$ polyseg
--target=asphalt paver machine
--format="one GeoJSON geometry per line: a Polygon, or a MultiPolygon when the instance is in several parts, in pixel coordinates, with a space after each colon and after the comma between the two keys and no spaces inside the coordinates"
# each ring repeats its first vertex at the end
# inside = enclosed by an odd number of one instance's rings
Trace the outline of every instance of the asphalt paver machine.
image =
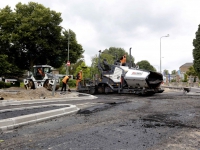
{"type": "MultiPolygon", "coordinates": [[[[141,95],[152,95],[156,93],[162,93],[164,90],[160,87],[163,81],[163,75],[157,72],[149,71],[140,69],[131,61],[125,66],[121,66],[118,60],[113,65],[109,65],[106,61],[101,62],[100,59],[101,55],[101,51],[99,51],[98,70],[99,68],[100,75],[96,75],[94,79],[93,80],[89,80],[83,84],[82,85],[79,81],[78,87],[78,91],[93,94],[101,94],[106,93],[104,94],[113,93],[131,93],[141,95]]],[[[131,47],[129,54],[131,59],[131,47]]]]}

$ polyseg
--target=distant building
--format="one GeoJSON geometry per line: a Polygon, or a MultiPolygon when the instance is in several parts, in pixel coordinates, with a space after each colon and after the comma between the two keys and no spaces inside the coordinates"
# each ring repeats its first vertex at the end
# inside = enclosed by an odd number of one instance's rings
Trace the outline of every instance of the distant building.
{"type": "Polygon", "coordinates": [[[187,63],[183,64],[183,65],[179,67],[180,73],[182,74],[186,73],[189,69],[189,67],[193,66],[193,63],[187,63]]]}
{"type": "Polygon", "coordinates": [[[179,71],[181,79],[184,79],[184,75],[189,69],[189,67],[193,66],[193,63],[187,63],[183,64],[183,65],[179,67],[179,71]]]}

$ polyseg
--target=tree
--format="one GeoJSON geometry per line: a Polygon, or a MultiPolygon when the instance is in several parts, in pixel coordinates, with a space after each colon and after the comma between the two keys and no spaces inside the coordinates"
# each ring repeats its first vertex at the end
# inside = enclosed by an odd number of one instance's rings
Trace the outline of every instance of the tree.
{"type": "Polygon", "coordinates": [[[177,70],[176,72],[176,70],[172,70],[171,73],[171,74],[176,75],[177,70]]]}
{"type": "Polygon", "coordinates": [[[4,75],[5,74],[10,73],[11,64],[7,61],[7,58],[9,58],[5,55],[0,55],[0,63],[1,61],[0,66],[0,76],[4,75]]]}
{"type": "Polygon", "coordinates": [[[193,47],[194,45],[193,54],[193,59],[194,57],[193,63],[194,69],[200,79],[200,26],[199,24],[198,29],[196,33],[196,37],[193,41],[193,47]]]}
{"type": "Polygon", "coordinates": [[[13,78],[14,77],[19,77],[23,75],[23,71],[18,68],[14,65],[9,63],[8,60],[8,56],[6,55],[0,55],[0,63],[1,61],[0,66],[0,76],[4,76],[13,78]]]}
{"type": "Polygon", "coordinates": [[[77,68],[82,65],[82,66],[86,66],[85,63],[86,62],[82,59],[80,59],[75,63],[71,64],[69,68],[69,73],[75,76],[76,76],[77,72],[77,69],[75,68],[77,68]],[[84,63],[83,65],[81,64],[84,63]]]}
{"type": "Polygon", "coordinates": [[[197,76],[197,74],[193,66],[190,66],[188,69],[189,70],[185,73],[189,76],[197,76]]]}
{"type": "Polygon", "coordinates": [[[140,61],[136,63],[139,67],[141,69],[147,70],[150,71],[156,71],[156,70],[147,60],[144,60],[140,61]]]}
{"type": "Polygon", "coordinates": [[[86,66],[84,61],[81,62],[80,60],[81,63],[75,68],[75,71],[73,75],[76,76],[79,71],[82,70],[83,74],[83,79],[90,78],[91,77],[90,74],[91,76],[90,67],[86,66]]]}
{"type": "Polygon", "coordinates": [[[68,37],[70,34],[70,39],[69,44],[70,48],[69,52],[69,56],[71,63],[75,63],[82,55],[84,51],[81,45],[77,43],[76,38],[76,34],[72,30],[68,31],[63,31],[63,27],[59,26],[62,21],[61,14],[47,8],[40,4],[34,2],[30,2],[26,5],[27,4],[18,3],[16,6],[15,11],[12,11],[10,7],[6,6],[5,8],[0,10],[0,54],[5,54],[9,56],[8,60],[11,64],[15,64],[17,66],[21,69],[31,69],[33,65],[38,64],[47,64],[57,68],[61,66],[66,60],[68,52],[67,48],[68,42],[68,37]]]}
{"type": "Polygon", "coordinates": [[[112,47],[108,48],[110,49],[106,49],[105,48],[104,53],[106,53],[112,56],[113,63],[112,61],[113,64],[114,60],[118,59],[116,60],[119,60],[125,53],[127,57],[127,62],[130,62],[131,59],[134,63],[134,57],[132,56],[130,57],[128,53],[122,48],[112,47]]]}
{"type": "Polygon", "coordinates": [[[169,74],[169,71],[165,69],[163,72],[166,76],[167,75],[169,74]]]}
{"type": "Polygon", "coordinates": [[[98,63],[99,61],[102,62],[104,58],[105,59],[106,59],[108,63],[108,64],[112,65],[117,59],[119,62],[121,56],[122,57],[125,53],[127,56],[127,62],[130,62],[131,59],[133,63],[134,61],[134,57],[132,56],[130,57],[126,51],[122,48],[110,47],[109,49],[105,49],[101,54],[100,52],[100,60],[99,60],[99,56],[97,54],[92,58],[92,62],[91,69],[92,74],[98,74],[99,72],[98,67],[97,69],[98,63]]]}

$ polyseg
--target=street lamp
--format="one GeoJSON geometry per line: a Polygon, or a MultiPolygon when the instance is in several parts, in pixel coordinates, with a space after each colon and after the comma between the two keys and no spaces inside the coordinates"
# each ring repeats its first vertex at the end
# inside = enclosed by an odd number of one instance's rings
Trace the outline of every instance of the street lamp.
{"type": "Polygon", "coordinates": [[[159,65],[151,65],[156,68],[156,72],[160,71],[159,70],[159,65]]]}
{"type": "MultiPolygon", "coordinates": [[[[70,32],[70,28],[68,31],[68,49],[67,48],[68,54],[67,59],[67,63],[69,62],[69,46],[70,32]]],[[[69,75],[69,68],[68,64],[66,66],[66,75],[69,75]]],[[[66,31],[67,31],[64,27],[60,27],[63,29],[66,31]]]]}
{"type": "MultiPolygon", "coordinates": [[[[68,36],[68,57],[67,64],[69,62],[69,39],[70,35],[70,31],[69,29],[68,36]]],[[[67,75],[69,75],[69,66],[67,65],[67,75]]]]}
{"type": "Polygon", "coordinates": [[[160,37],[160,73],[162,73],[161,66],[161,38],[165,37],[169,37],[169,34],[168,34],[165,36],[160,37]]]}

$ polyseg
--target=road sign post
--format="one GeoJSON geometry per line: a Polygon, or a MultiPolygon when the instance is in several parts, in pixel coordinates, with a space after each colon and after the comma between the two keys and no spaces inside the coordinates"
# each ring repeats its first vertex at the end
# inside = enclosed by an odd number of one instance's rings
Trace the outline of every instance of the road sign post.
{"type": "Polygon", "coordinates": [[[70,61],[68,61],[66,65],[69,66],[70,66],[70,61]]]}

